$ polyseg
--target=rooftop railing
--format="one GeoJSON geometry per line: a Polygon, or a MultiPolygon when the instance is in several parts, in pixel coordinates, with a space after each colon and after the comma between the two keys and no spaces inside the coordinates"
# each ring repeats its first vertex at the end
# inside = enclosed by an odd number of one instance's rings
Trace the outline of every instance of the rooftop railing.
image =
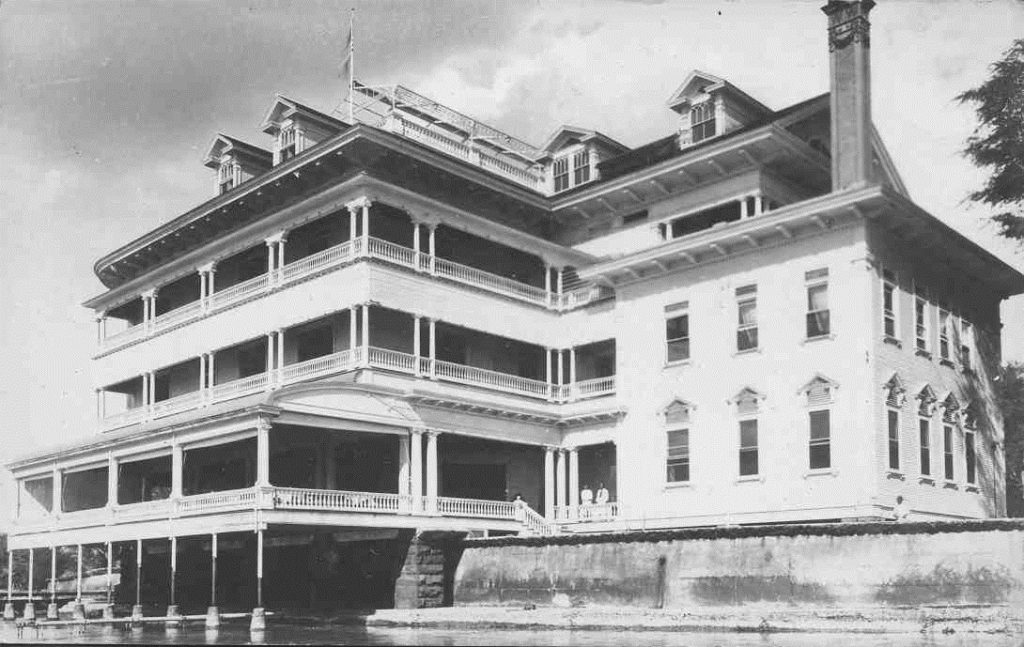
{"type": "Polygon", "coordinates": [[[469,286],[502,296],[557,311],[571,310],[613,296],[611,289],[603,286],[586,286],[561,294],[556,293],[509,278],[421,252],[378,238],[354,239],[292,262],[271,273],[265,273],[215,292],[204,301],[194,301],[160,315],[148,324],[140,323],[103,339],[100,350],[107,352],[150,336],[263,296],[314,276],[337,269],[362,258],[370,258],[469,286]]]}

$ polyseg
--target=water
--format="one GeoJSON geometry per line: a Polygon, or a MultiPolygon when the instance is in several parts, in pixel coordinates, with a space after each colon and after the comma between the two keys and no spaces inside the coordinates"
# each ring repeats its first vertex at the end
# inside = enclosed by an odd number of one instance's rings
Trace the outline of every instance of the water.
{"type": "Polygon", "coordinates": [[[94,626],[84,628],[25,628],[19,632],[11,623],[1,623],[0,628],[0,643],[98,643],[164,645],[183,644],[284,644],[389,645],[415,646],[420,645],[503,645],[540,647],[559,645],[586,647],[602,645],[634,645],[642,647],[818,647],[841,642],[844,647],[1024,647],[1024,636],[972,634],[944,635],[887,634],[827,634],[823,633],[785,634],[701,633],[649,631],[485,630],[481,631],[341,626],[304,627],[285,625],[270,626],[262,635],[250,634],[247,623],[227,623],[217,632],[208,632],[199,624],[170,630],[154,625],[133,631],[94,626]]]}

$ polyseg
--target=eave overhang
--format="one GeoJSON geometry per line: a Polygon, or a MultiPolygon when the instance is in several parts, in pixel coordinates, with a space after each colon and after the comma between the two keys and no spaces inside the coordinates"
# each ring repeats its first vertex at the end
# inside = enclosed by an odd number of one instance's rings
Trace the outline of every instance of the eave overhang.
{"type": "MultiPolygon", "coordinates": [[[[445,189],[433,197],[444,202],[443,192],[449,193],[462,209],[497,214],[515,214],[536,229],[546,227],[550,219],[547,198],[510,181],[391,133],[360,124],[315,146],[299,155],[170,221],[100,259],[93,267],[103,283],[113,289],[139,278],[154,266],[165,263],[203,245],[212,238],[255,221],[296,200],[312,187],[360,172],[387,177],[382,159],[400,159],[405,168],[431,173],[445,182],[424,182],[424,191],[445,189]]],[[[594,260],[590,255],[558,246],[533,233],[537,240],[558,249],[581,264],[594,260]]],[[[85,307],[95,307],[105,296],[101,295],[86,301],[85,307]]],[[[396,181],[403,179],[400,173],[391,173],[396,181]]]]}

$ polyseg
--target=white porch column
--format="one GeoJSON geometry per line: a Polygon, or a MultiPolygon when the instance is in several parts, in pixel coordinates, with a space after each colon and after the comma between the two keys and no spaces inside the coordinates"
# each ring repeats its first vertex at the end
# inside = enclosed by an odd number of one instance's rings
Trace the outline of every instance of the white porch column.
{"type": "Polygon", "coordinates": [[[30,604],[33,600],[34,578],[34,548],[30,548],[29,551],[28,583],[28,600],[30,604]]]}
{"type": "Polygon", "coordinates": [[[284,355],[284,330],[279,328],[276,332],[277,339],[276,344],[277,358],[276,367],[278,372],[277,379],[279,383],[283,381],[284,355]]]}
{"type": "Polygon", "coordinates": [[[175,442],[172,446],[172,481],[170,498],[175,499],[182,497],[183,487],[183,447],[179,444],[175,442]]]}
{"type": "Polygon", "coordinates": [[[269,455],[270,451],[269,442],[269,433],[271,429],[271,424],[266,418],[260,417],[256,421],[257,437],[257,468],[256,487],[264,487],[270,485],[269,476],[269,455]]]}
{"type": "Polygon", "coordinates": [[[428,247],[430,260],[429,261],[430,272],[432,275],[436,273],[436,266],[435,262],[436,254],[436,235],[437,223],[430,223],[428,226],[428,247]]]}
{"type": "Polygon", "coordinates": [[[257,532],[257,608],[263,608],[263,587],[262,587],[264,559],[264,551],[263,547],[264,541],[264,531],[260,528],[257,532]]]}
{"type": "Polygon", "coordinates": [[[557,352],[557,377],[559,385],[565,385],[564,374],[564,359],[563,350],[559,349],[557,352]]]}
{"type": "Polygon", "coordinates": [[[761,215],[764,210],[764,199],[762,194],[759,192],[754,195],[754,215],[761,215]]]}
{"type": "Polygon", "coordinates": [[[574,447],[568,450],[569,457],[568,470],[568,504],[571,516],[575,519],[579,502],[579,462],[578,449],[574,447]]]}
{"type": "Polygon", "coordinates": [[[350,340],[349,351],[354,354],[357,346],[357,315],[356,306],[352,306],[350,309],[350,340]]]}
{"type": "Polygon", "coordinates": [[[119,469],[119,465],[117,460],[112,453],[108,453],[108,495],[107,508],[114,508],[118,503],[119,469]]]}
{"type": "Polygon", "coordinates": [[[371,202],[368,198],[364,198],[361,203],[362,231],[364,253],[368,252],[368,243],[370,227],[369,212],[371,202]]]}
{"type": "Polygon", "coordinates": [[[410,494],[410,440],[409,436],[399,436],[399,447],[398,451],[399,457],[398,495],[406,495],[410,494]]]}
{"type": "Polygon", "coordinates": [[[571,392],[574,399],[577,395],[578,396],[576,384],[576,354],[574,346],[569,348],[569,382],[571,386],[571,392]]]}
{"type": "Polygon", "coordinates": [[[136,539],[136,562],[135,603],[136,606],[141,606],[142,563],[143,559],[143,546],[142,539],[136,539]]]}
{"type": "Polygon", "coordinates": [[[353,205],[348,207],[349,217],[349,241],[357,239],[357,218],[356,209],[353,205]]]}
{"type": "Polygon", "coordinates": [[[425,486],[428,505],[431,510],[435,510],[437,505],[436,499],[438,495],[438,453],[437,442],[438,432],[431,430],[426,430],[427,443],[426,448],[426,473],[425,486]]]}
{"type": "Polygon", "coordinates": [[[417,505],[419,497],[423,496],[423,464],[422,441],[423,429],[414,428],[410,430],[410,493],[414,500],[414,506],[417,505]]]}
{"type": "Polygon", "coordinates": [[[106,571],[107,597],[107,604],[112,604],[113,582],[113,566],[112,543],[109,539],[106,543],[107,566],[106,571]]]}
{"type": "Polygon", "coordinates": [[[106,337],[106,312],[103,311],[98,312],[96,317],[97,329],[97,342],[101,344],[106,337]]]}
{"type": "Polygon", "coordinates": [[[549,401],[553,399],[552,378],[552,363],[551,354],[553,349],[549,348],[545,348],[545,366],[546,370],[545,374],[546,376],[545,380],[547,385],[547,398],[549,401]]]}
{"type": "Polygon", "coordinates": [[[548,305],[550,306],[552,301],[552,287],[551,274],[553,267],[549,264],[545,264],[545,284],[546,300],[548,305]]]}
{"type": "Polygon", "coordinates": [[[267,258],[267,273],[268,279],[272,280],[275,268],[275,241],[269,237],[265,242],[266,244],[268,253],[267,258]]]}
{"type": "Polygon", "coordinates": [[[177,537],[172,535],[170,538],[170,580],[169,584],[170,594],[170,599],[169,601],[172,606],[176,604],[176,582],[177,560],[177,537]]]}
{"type": "Polygon", "coordinates": [[[420,365],[421,349],[421,316],[417,315],[414,315],[414,338],[413,342],[414,356],[414,373],[417,377],[421,375],[420,365]]]}
{"type": "Polygon", "coordinates": [[[273,376],[275,356],[275,336],[274,331],[266,334],[267,345],[266,356],[266,366],[267,380],[266,387],[268,391],[273,387],[273,376]]]}
{"type": "Polygon", "coordinates": [[[208,387],[211,391],[211,398],[212,396],[212,391],[216,383],[215,378],[215,351],[211,351],[208,355],[208,367],[207,371],[208,381],[208,387]]]}
{"type": "Polygon", "coordinates": [[[287,240],[286,233],[282,232],[279,237],[277,248],[277,257],[278,255],[277,266],[278,272],[282,273],[285,266],[285,244],[287,240]]]}
{"type": "Polygon", "coordinates": [[[557,289],[556,287],[557,294],[561,295],[563,293],[564,277],[564,268],[560,266],[557,270],[557,289]]]}
{"type": "Polygon", "coordinates": [[[430,379],[436,379],[436,320],[432,318],[429,321],[429,337],[428,344],[430,372],[430,379]]]}
{"type": "Polygon", "coordinates": [[[200,396],[205,403],[206,398],[206,394],[205,392],[208,381],[207,374],[207,353],[202,353],[199,357],[199,386],[200,396]]]}
{"type": "Polygon", "coordinates": [[[13,551],[10,549],[7,550],[8,556],[8,566],[7,571],[8,575],[7,582],[7,600],[10,601],[13,596],[13,551]]]}
{"type": "Polygon", "coordinates": [[[54,466],[52,472],[52,483],[53,481],[52,496],[51,513],[58,516],[62,511],[62,507],[63,497],[62,493],[63,487],[63,473],[58,467],[54,466]]]}
{"type": "Polygon", "coordinates": [[[745,219],[750,216],[748,208],[748,200],[749,198],[745,196],[740,201],[741,219],[745,219]]]}
{"type": "Polygon", "coordinates": [[[205,304],[207,297],[207,288],[206,273],[201,268],[197,272],[199,278],[200,284],[200,292],[199,299],[201,304],[205,304]]]}
{"type": "Polygon", "coordinates": [[[416,271],[421,271],[420,262],[420,240],[421,226],[419,221],[413,221],[413,239],[414,261],[414,266],[416,271]]]}
{"type": "Polygon", "coordinates": [[[77,544],[77,567],[76,590],[76,601],[80,602],[82,595],[83,564],[83,548],[82,544],[77,544]]]}
{"type": "Polygon", "coordinates": [[[155,382],[156,376],[155,372],[149,372],[148,389],[148,403],[151,407],[155,402],[155,382]]]}
{"type": "Polygon", "coordinates": [[[50,599],[51,603],[55,603],[56,593],[56,546],[51,544],[51,567],[50,571],[51,575],[50,582],[50,599]]]}
{"type": "Polygon", "coordinates": [[[369,339],[370,332],[369,323],[369,303],[364,303],[361,307],[362,311],[361,332],[361,345],[367,348],[370,346],[369,339]]]}
{"type": "Polygon", "coordinates": [[[556,455],[556,505],[563,510],[567,504],[566,489],[566,452],[560,449],[556,455]]]}
{"type": "Polygon", "coordinates": [[[545,517],[550,520],[554,518],[555,498],[555,475],[554,456],[555,448],[548,446],[545,450],[544,479],[544,503],[545,517]]]}

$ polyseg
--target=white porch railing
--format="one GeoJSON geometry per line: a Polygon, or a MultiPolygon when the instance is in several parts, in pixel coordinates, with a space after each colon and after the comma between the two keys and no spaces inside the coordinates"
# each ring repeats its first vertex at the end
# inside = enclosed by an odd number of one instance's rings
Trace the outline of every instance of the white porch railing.
{"type": "Polygon", "coordinates": [[[516,518],[523,523],[529,534],[536,535],[548,535],[557,534],[558,528],[556,525],[551,523],[541,515],[524,503],[515,509],[516,518]]]}
{"type": "Polygon", "coordinates": [[[352,241],[348,241],[303,258],[297,260],[284,266],[281,274],[283,282],[288,282],[305,277],[352,260],[353,256],[352,249],[352,241]]]}
{"type": "Polygon", "coordinates": [[[208,299],[208,310],[218,310],[237,303],[267,290],[270,285],[270,275],[265,273],[219,291],[214,292],[208,299]]]}
{"type": "Polygon", "coordinates": [[[546,399],[549,385],[545,382],[494,371],[438,360],[434,361],[434,372],[438,379],[464,384],[489,388],[500,391],[537,398],[546,399]]]}
{"type": "Polygon", "coordinates": [[[199,390],[157,402],[152,405],[151,414],[151,418],[159,418],[195,408],[200,405],[203,399],[204,392],[199,390]]]}
{"type": "Polygon", "coordinates": [[[442,277],[509,297],[547,307],[549,303],[548,292],[543,288],[533,286],[505,277],[447,260],[434,257],[434,275],[442,277]]]}
{"type": "Polygon", "coordinates": [[[166,516],[169,515],[174,508],[172,500],[168,498],[119,505],[114,508],[114,515],[116,519],[131,519],[166,516]]]}
{"type": "Polygon", "coordinates": [[[602,504],[585,504],[577,506],[556,506],[554,510],[554,521],[561,523],[608,522],[618,520],[621,516],[622,511],[619,502],[611,502],[602,504]]]}
{"type": "Polygon", "coordinates": [[[129,343],[146,336],[148,331],[144,324],[140,323],[131,326],[121,331],[109,335],[102,340],[101,348],[106,349],[129,343]]]}
{"type": "Polygon", "coordinates": [[[516,506],[512,502],[446,497],[437,497],[436,510],[440,515],[480,518],[489,518],[511,520],[516,520],[516,506]]]}
{"type": "Polygon", "coordinates": [[[616,383],[615,376],[603,377],[579,381],[574,385],[570,386],[576,398],[583,399],[614,394],[616,389],[616,383]]]}
{"type": "Polygon", "coordinates": [[[197,316],[202,312],[202,301],[193,301],[155,317],[152,321],[151,326],[153,331],[163,330],[169,328],[178,323],[184,322],[197,316]]]}
{"type": "Polygon", "coordinates": [[[228,508],[255,508],[258,501],[257,497],[258,491],[256,487],[207,493],[182,497],[176,501],[176,510],[182,514],[197,513],[228,508]]]}
{"type": "Polygon", "coordinates": [[[416,365],[416,357],[410,354],[392,350],[374,347],[368,348],[369,358],[369,365],[376,368],[382,368],[407,373],[414,373],[416,365]]]}
{"type": "Polygon", "coordinates": [[[148,407],[142,406],[127,409],[121,412],[106,416],[103,420],[104,426],[108,428],[114,428],[140,422],[146,419],[149,415],[148,407]]]}
{"type": "Polygon", "coordinates": [[[279,487],[274,489],[273,507],[280,509],[292,509],[338,511],[342,512],[347,511],[375,513],[393,513],[410,509],[413,496],[390,493],[382,493],[279,487]]]}
{"type": "Polygon", "coordinates": [[[358,364],[355,353],[347,350],[315,358],[294,364],[286,365],[281,371],[281,377],[283,384],[289,384],[321,377],[354,369],[358,364]]]}
{"type": "Polygon", "coordinates": [[[269,374],[265,372],[213,386],[211,400],[218,402],[255,393],[260,391],[266,388],[268,384],[269,374]]]}
{"type": "Polygon", "coordinates": [[[371,257],[406,267],[416,269],[417,265],[416,260],[416,252],[412,249],[382,239],[370,237],[368,240],[368,253],[371,257]]]}

